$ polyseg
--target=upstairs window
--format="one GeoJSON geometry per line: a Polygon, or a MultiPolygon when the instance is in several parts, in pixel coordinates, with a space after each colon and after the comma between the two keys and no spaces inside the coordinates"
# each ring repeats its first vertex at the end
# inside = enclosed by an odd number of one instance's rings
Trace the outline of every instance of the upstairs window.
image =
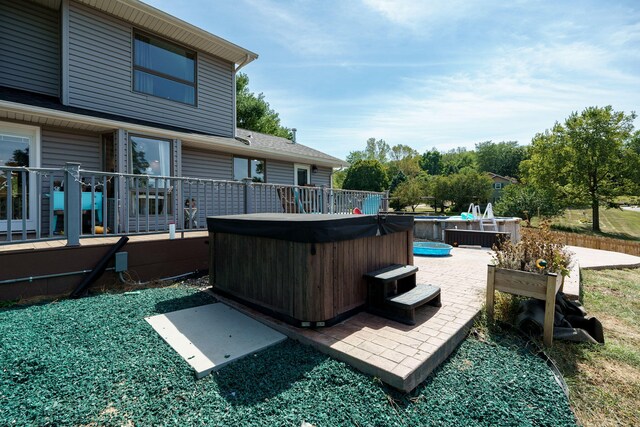
{"type": "Polygon", "coordinates": [[[134,91],[140,92],[191,105],[196,105],[196,53],[171,43],[145,34],[135,33],[134,38],[134,91]]]}

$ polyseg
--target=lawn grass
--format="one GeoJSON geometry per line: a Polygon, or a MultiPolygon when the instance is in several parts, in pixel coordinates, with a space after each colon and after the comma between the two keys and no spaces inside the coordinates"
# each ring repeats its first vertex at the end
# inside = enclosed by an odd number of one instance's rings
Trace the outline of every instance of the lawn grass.
{"type": "MultiPolygon", "coordinates": [[[[591,220],[592,214],[590,209],[568,209],[563,215],[552,220],[552,227],[562,231],[567,231],[585,234],[591,234],[627,240],[636,240],[640,239],[640,212],[616,209],[607,209],[601,208],[600,213],[600,223],[601,233],[595,233],[591,230],[592,226],[591,220]]],[[[537,226],[539,221],[534,220],[532,225],[537,226]]]]}
{"type": "Polygon", "coordinates": [[[558,364],[571,390],[570,401],[580,421],[586,426],[640,425],[640,269],[583,271],[584,303],[589,315],[597,317],[603,324],[606,344],[602,346],[557,342],[551,354],[558,364]]]}
{"type": "Polygon", "coordinates": [[[143,290],[137,295],[104,294],[87,298],[0,309],[0,425],[116,425],[300,426],[303,421],[319,426],[411,426],[415,425],[468,426],[501,425],[571,426],[576,423],[566,397],[543,361],[526,350],[520,340],[507,337],[488,340],[471,336],[426,381],[410,394],[402,394],[388,388],[380,382],[310,348],[291,340],[236,362],[201,380],[196,380],[190,367],[144,322],[144,317],[213,302],[212,296],[193,287],[175,286],[143,290]]]}
{"type": "MultiPolygon", "coordinates": [[[[580,344],[555,340],[549,354],[555,362],[569,387],[570,393],[570,402],[580,423],[587,427],[630,425],[640,425],[640,341],[640,269],[629,269],[625,270],[583,270],[584,305],[589,315],[597,318],[603,323],[606,345],[580,344]]],[[[496,318],[513,324],[519,299],[499,292],[496,301],[496,318]]]]}

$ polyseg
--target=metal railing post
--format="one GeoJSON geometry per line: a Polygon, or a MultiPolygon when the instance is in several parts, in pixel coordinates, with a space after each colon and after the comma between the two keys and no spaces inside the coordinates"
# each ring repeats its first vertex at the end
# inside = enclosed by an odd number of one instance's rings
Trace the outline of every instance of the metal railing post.
{"type": "Polygon", "coordinates": [[[243,178],[244,186],[244,214],[250,214],[255,212],[254,199],[254,190],[251,178],[243,178]]]}
{"type": "Polygon", "coordinates": [[[324,215],[329,213],[329,205],[328,203],[329,195],[327,187],[323,184],[321,187],[321,211],[324,215]]]}
{"type": "Polygon", "coordinates": [[[382,207],[384,212],[387,213],[389,209],[389,190],[385,190],[385,193],[382,207]]]}
{"type": "Polygon", "coordinates": [[[12,173],[10,169],[6,171],[5,185],[7,186],[6,201],[7,228],[7,233],[6,237],[7,241],[12,242],[12,236],[13,204],[13,196],[12,192],[13,190],[12,173]]]}
{"type": "Polygon", "coordinates": [[[64,229],[67,241],[67,246],[79,246],[79,239],[81,231],[81,200],[80,163],[65,163],[64,192],[64,229]]]}

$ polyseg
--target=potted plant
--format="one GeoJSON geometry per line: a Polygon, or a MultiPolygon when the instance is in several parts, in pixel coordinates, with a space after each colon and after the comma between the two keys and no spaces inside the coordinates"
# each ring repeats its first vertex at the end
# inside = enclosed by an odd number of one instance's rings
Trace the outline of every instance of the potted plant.
{"type": "Polygon", "coordinates": [[[545,301],[544,340],[545,345],[552,345],[553,323],[555,308],[555,296],[562,287],[564,277],[568,275],[571,256],[562,243],[552,234],[548,221],[543,221],[539,230],[528,228],[523,229],[521,241],[515,242],[507,240],[493,247],[493,264],[488,266],[487,294],[487,313],[489,318],[493,318],[494,295],[496,290],[516,295],[539,299],[545,301]]]}

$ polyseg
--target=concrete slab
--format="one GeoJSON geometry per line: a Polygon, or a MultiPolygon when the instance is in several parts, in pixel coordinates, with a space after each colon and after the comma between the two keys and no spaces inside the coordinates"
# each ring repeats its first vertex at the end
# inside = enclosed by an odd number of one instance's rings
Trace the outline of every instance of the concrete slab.
{"type": "Polygon", "coordinates": [[[636,268],[640,267],[640,257],[617,252],[586,248],[574,246],[568,246],[569,250],[574,253],[580,264],[580,268],[585,269],[604,269],[627,268],[636,268]]]}
{"type": "Polygon", "coordinates": [[[245,315],[222,303],[211,304],[144,318],[164,340],[195,370],[197,378],[201,378],[229,363],[283,341],[286,336],[245,315]]]}

